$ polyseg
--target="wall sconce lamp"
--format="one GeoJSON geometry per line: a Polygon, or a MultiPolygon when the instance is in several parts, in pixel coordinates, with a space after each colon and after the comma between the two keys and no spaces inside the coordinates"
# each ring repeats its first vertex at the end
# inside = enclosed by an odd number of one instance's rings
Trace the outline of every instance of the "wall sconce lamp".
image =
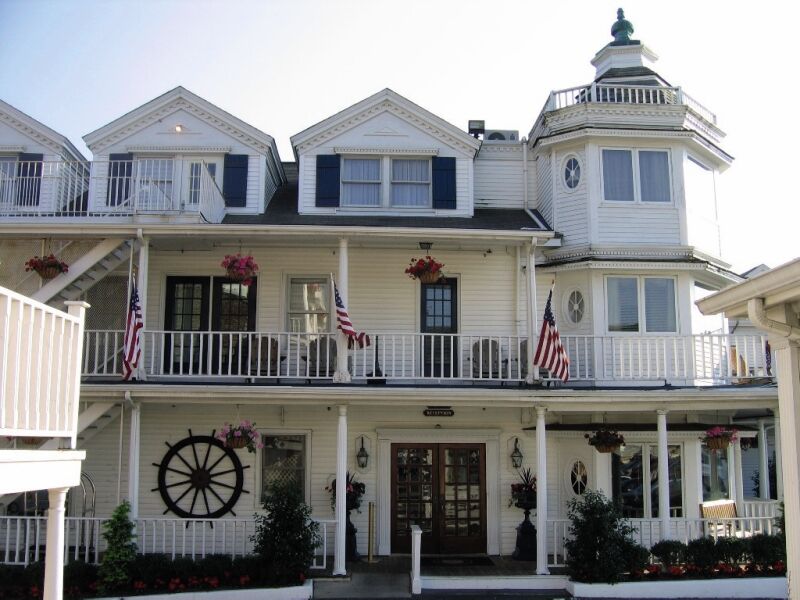
{"type": "Polygon", "coordinates": [[[369,455],[364,446],[364,438],[362,435],[361,440],[361,446],[359,450],[356,455],[356,459],[358,467],[363,470],[367,468],[369,459],[369,455]]]}
{"type": "Polygon", "coordinates": [[[176,124],[174,127],[174,131],[177,133],[179,133],[183,132],[183,126],[180,124],[176,124]]]}
{"type": "Polygon", "coordinates": [[[518,446],[518,438],[515,438],[514,449],[510,455],[512,466],[516,469],[521,468],[523,461],[523,455],[520,450],[518,446]]]}
{"type": "Polygon", "coordinates": [[[427,251],[431,249],[433,244],[432,242],[420,241],[418,244],[420,250],[424,250],[427,251]]]}

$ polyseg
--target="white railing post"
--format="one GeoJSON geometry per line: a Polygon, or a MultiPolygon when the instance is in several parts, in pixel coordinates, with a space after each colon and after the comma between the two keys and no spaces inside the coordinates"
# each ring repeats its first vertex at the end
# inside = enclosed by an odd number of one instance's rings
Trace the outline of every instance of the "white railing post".
{"type": "Polygon", "coordinates": [[[527,372],[526,383],[530,384],[540,379],[539,368],[533,364],[533,360],[537,341],[536,330],[537,305],[536,294],[535,255],[537,242],[537,238],[532,238],[530,243],[527,246],[527,283],[526,287],[527,295],[527,334],[528,338],[527,345],[527,372]]]}
{"type": "Polygon", "coordinates": [[[759,495],[762,500],[770,500],[770,483],[768,444],[765,422],[763,419],[758,419],[758,435],[759,471],[759,495]]]}
{"type": "Polygon", "coordinates": [[[415,524],[411,526],[412,548],[411,583],[411,593],[414,595],[421,594],[422,590],[421,571],[421,541],[422,531],[420,526],[415,524]]]}

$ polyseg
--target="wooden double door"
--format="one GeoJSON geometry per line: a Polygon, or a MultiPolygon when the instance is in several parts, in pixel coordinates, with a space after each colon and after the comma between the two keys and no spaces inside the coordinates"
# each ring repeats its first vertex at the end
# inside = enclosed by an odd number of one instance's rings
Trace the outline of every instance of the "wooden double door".
{"type": "Polygon", "coordinates": [[[426,554],[486,553],[485,444],[427,443],[396,443],[392,446],[391,545],[392,553],[409,553],[411,549],[411,525],[418,525],[422,530],[422,552],[426,554]]]}

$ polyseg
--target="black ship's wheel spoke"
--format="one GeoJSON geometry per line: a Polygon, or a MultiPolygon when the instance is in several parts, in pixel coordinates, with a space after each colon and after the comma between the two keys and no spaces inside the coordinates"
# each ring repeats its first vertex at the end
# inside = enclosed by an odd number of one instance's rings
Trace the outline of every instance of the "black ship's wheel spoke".
{"type": "Polygon", "coordinates": [[[244,478],[243,471],[249,466],[243,466],[235,452],[213,436],[196,436],[189,430],[190,436],[173,445],[167,444],[169,449],[160,463],[152,463],[159,468],[158,477],[158,490],[167,508],[164,512],[171,512],[182,518],[216,519],[228,513],[235,515],[233,509],[241,494],[250,492],[243,489],[244,478]],[[220,504],[219,508],[213,509],[208,493],[220,504]],[[212,457],[212,447],[216,447],[222,454],[218,457],[212,457]],[[183,454],[188,447],[191,454],[188,461],[183,454]]]}

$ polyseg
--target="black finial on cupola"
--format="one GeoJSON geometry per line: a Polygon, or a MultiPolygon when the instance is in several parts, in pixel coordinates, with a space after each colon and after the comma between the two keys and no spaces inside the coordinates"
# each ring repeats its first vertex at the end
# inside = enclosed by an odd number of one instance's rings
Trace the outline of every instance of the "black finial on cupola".
{"type": "Polygon", "coordinates": [[[627,45],[637,43],[637,41],[630,39],[634,31],[633,25],[629,21],[625,19],[623,9],[619,8],[617,12],[617,21],[612,25],[611,34],[614,38],[614,42],[610,45],[627,45]]]}

